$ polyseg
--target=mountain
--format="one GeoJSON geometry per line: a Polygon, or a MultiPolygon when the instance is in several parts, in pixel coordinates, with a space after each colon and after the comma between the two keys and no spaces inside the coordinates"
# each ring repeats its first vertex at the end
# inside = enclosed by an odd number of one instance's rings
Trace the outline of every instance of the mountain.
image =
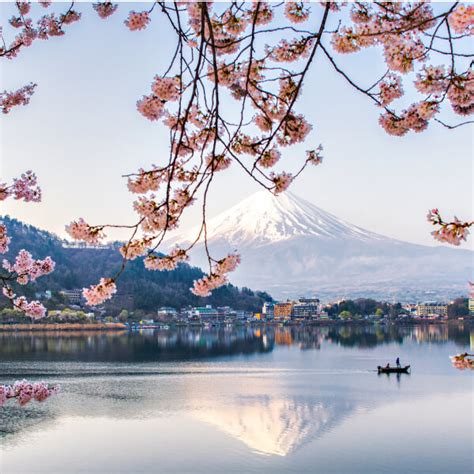
{"type": "MultiPolygon", "coordinates": [[[[124,306],[136,310],[153,311],[162,306],[169,306],[179,308],[190,305],[197,306],[208,304],[215,306],[230,306],[238,310],[259,311],[264,301],[272,299],[267,293],[255,292],[247,288],[239,289],[230,284],[218,289],[208,298],[195,297],[190,291],[193,281],[202,277],[204,273],[198,268],[183,264],[173,271],[167,272],[155,272],[146,270],[140,258],[129,263],[117,283],[117,295],[106,306],[111,312],[118,311],[124,306]]],[[[6,226],[9,235],[12,239],[9,252],[6,257],[11,259],[24,247],[36,258],[43,258],[48,255],[56,262],[55,272],[40,278],[34,283],[21,288],[21,294],[31,298],[34,294],[48,289],[53,291],[81,288],[97,283],[101,277],[114,275],[120,267],[121,259],[118,249],[120,243],[111,244],[103,248],[95,248],[73,247],[67,242],[50,233],[7,217],[1,219],[6,226]]],[[[0,303],[6,303],[5,298],[0,303]]]]}
{"type": "MultiPolygon", "coordinates": [[[[242,256],[242,263],[230,279],[236,284],[266,289],[279,298],[315,294],[324,298],[368,296],[382,298],[398,298],[403,301],[418,299],[448,298],[466,293],[467,280],[471,279],[473,251],[418,245],[389,238],[366,230],[346,222],[289,192],[277,197],[264,190],[250,196],[228,210],[208,221],[207,232],[211,253],[217,257],[236,249],[242,256]]],[[[197,228],[168,240],[169,246],[193,241],[197,234],[197,228]]],[[[194,253],[194,260],[198,265],[205,261],[201,242],[194,253]]]]}

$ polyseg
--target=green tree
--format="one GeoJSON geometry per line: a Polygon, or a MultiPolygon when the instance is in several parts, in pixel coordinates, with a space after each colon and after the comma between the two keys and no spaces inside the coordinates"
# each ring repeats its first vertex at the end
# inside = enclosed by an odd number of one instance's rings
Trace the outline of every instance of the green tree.
{"type": "Polygon", "coordinates": [[[352,313],[350,311],[344,310],[339,314],[339,316],[340,318],[346,320],[351,318],[352,317],[352,313]]]}
{"type": "Polygon", "coordinates": [[[124,309],[119,313],[118,318],[118,320],[122,322],[126,322],[128,320],[129,316],[129,312],[125,309],[124,309]]]}

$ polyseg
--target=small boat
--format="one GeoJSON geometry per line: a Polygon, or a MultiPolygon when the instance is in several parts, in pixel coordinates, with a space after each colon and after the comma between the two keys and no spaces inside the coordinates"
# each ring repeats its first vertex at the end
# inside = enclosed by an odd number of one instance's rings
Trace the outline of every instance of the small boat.
{"type": "Polygon", "coordinates": [[[410,369],[410,365],[408,365],[404,367],[388,367],[390,368],[378,366],[379,367],[377,367],[379,375],[381,373],[387,373],[385,374],[394,373],[409,373],[410,369]]]}

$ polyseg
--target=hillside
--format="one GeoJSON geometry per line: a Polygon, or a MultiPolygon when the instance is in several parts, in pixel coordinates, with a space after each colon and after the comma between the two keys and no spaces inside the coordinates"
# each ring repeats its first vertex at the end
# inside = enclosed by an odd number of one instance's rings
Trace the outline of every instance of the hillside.
{"type": "MultiPolygon", "coordinates": [[[[216,290],[209,298],[201,298],[192,294],[189,290],[195,280],[202,276],[203,272],[198,268],[182,263],[176,270],[169,272],[153,272],[145,269],[142,260],[138,259],[129,264],[117,283],[118,290],[117,295],[110,303],[112,307],[121,305],[125,296],[131,296],[127,300],[136,309],[151,311],[161,306],[183,307],[189,305],[195,306],[209,304],[216,306],[229,306],[239,310],[260,310],[264,300],[272,299],[267,293],[255,292],[247,288],[239,289],[231,284],[216,290]]],[[[63,241],[53,234],[22,223],[8,217],[2,218],[12,239],[7,257],[12,257],[22,248],[28,249],[35,258],[43,258],[48,255],[56,262],[56,270],[51,274],[39,279],[33,284],[23,288],[25,294],[31,297],[38,291],[82,288],[97,283],[100,277],[113,275],[120,266],[121,256],[116,248],[120,243],[112,244],[111,248],[100,249],[86,248],[68,248],[63,241]]]]}

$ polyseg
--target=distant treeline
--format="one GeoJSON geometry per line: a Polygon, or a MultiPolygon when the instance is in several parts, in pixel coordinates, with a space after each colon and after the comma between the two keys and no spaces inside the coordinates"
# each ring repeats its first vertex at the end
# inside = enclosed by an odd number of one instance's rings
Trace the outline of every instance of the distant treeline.
{"type": "MultiPolygon", "coordinates": [[[[334,317],[340,315],[351,317],[352,316],[363,316],[368,315],[387,316],[391,318],[395,318],[403,314],[407,313],[402,307],[401,303],[394,303],[382,302],[367,298],[360,298],[355,300],[346,300],[330,305],[327,309],[329,316],[334,317]]],[[[468,298],[458,298],[448,305],[448,318],[452,319],[456,318],[469,316],[468,302],[468,298]]]]}

